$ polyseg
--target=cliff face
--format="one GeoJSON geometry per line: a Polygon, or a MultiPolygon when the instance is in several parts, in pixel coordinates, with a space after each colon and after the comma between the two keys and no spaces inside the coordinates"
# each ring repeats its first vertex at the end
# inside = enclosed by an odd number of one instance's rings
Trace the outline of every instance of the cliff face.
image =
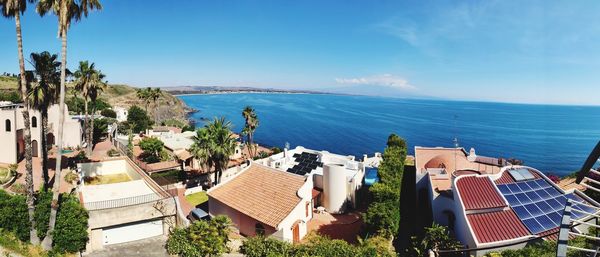
{"type": "MultiPolygon", "coordinates": [[[[163,91],[161,96],[156,103],[152,102],[148,103],[148,111],[150,116],[155,118],[159,123],[168,119],[177,119],[183,121],[187,120],[187,113],[192,110],[181,100],[168,92],[163,91]]],[[[133,105],[136,105],[142,108],[146,108],[146,103],[143,101],[137,98],[136,91],[138,89],[125,85],[110,85],[109,88],[99,97],[115,107],[121,107],[128,108],[133,105]]]]}
{"type": "MultiPolygon", "coordinates": [[[[148,104],[148,111],[151,117],[155,118],[159,123],[168,119],[176,119],[182,121],[187,121],[187,113],[191,110],[184,102],[167,91],[163,91],[161,96],[156,103],[152,102],[148,104]]],[[[146,108],[146,103],[137,98],[136,92],[138,88],[133,87],[126,85],[109,85],[107,89],[100,94],[100,98],[114,107],[121,107],[128,108],[133,105],[137,105],[142,108],[146,108]]],[[[0,76],[0,93],[7,93],[17,91],[17,78],[4,76],[0,76]]],[[[68,89],[66,96],[68,98],[73,96],[73,93],[70,88],[70,85],[67,85],[68,89]]]]}

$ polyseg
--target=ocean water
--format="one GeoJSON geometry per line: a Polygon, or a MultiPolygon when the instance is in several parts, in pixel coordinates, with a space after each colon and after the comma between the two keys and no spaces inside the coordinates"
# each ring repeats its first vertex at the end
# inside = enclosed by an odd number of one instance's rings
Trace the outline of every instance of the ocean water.
{"type": "Polygon", "coordinates": [[[202,126],[206,119],[223,116],[232,121],[236,133],[242,130],[244,122],[241,111],[247,104],[255,108],[261,122],[255,134],[255,141],[265,145],[283,147],[287,141],[293,147],[300,145],[308,148],[361,157],[365,153],[371,155],[375,152],[383,152],[388,134],[396,133],[407,140],[412,155],[415,146],[437,146],[452,147],[454,137],[458,138],[459,145],[468,149],[474,147],[479,155],[508,158],[514,157],[523,160],[526,164],[542,171],[559,175],[566,175],[580,168],[589,153],[600,138],[600,107],[535,105],[431,100],[415,100],[377,97],[308,94],[217,94],[213,95],[193,95],[179,96],[184,102],[200,111],[191,115],[197,126],[202,126]]]}

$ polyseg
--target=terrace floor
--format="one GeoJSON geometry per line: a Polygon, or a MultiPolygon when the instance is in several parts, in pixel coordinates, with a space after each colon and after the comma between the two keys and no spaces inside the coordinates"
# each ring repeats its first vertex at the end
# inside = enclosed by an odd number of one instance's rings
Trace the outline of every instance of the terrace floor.
{"type": "Polygon", "coordinates": [[[356,212],[352,212],[347,214],[333,214],[325,213],[321,214],[314,212],[313,217],[308,223],[308,231],[310,232],[315,231],[322,235],[325,235],[333,239],[341,239],[353,244],[357,243],[357,239],[363,225],[364,224],[360,214],[356,212]]]}

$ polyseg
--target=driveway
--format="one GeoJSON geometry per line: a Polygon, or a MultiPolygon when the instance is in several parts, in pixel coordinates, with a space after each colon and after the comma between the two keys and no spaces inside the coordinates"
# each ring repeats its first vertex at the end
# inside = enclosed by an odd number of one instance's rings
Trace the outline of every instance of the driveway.
{"type": "Polygon", "coordinates": [[[127,243],[105,246],[103,250],[99,251],[95,251],[89,254],[84,254],[84,256],[95,257],[114,257],[137,256],[160,257],[167,257],[169,256],[166,251],[165,248],[166,237],[162,236],[153,238],[127,243]]]}

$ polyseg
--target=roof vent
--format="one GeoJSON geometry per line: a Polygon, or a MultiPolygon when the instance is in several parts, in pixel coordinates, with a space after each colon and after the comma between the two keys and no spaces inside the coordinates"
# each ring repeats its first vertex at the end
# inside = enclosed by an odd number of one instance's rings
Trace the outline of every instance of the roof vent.
{"type": "Polygon", "coordinates": [[[468,160],[472,162],[476,161],[477,156],[474,148],[470,148],[469,154],[467,158],[468,160]]]}

